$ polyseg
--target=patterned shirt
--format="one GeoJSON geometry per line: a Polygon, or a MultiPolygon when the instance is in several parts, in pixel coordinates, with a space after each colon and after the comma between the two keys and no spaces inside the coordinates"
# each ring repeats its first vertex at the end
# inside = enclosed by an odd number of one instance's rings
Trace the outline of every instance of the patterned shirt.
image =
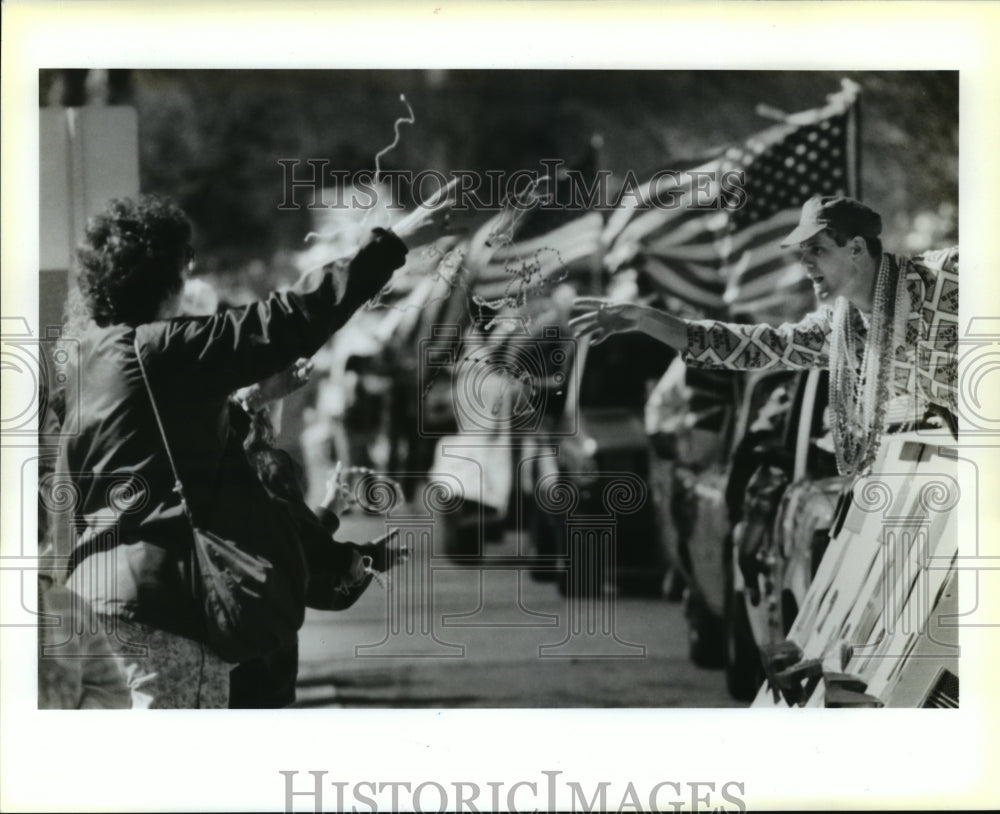
{"type": "MultiPolygon", "coordinates": [[[[905,278],[909,301],[904,337],[894,346],[891,377],[889,383],[891,397],[908,396],[915,399],[915,406],[921,413],[928,404],[941,405],[957,415],[958,259],[958,246],[909,258],[885,255],[884,260],[899,266],[905,278]]],[[[785,323],[777,327],[765,324],[745,325],[706,320],[687,320],[688,346],[682,357],[689,366],[732,370],[825,367],[829,365],[833,312],[832,304],[823,306],[796,323],[785,323]]],[[[866,317],[853,307],[850,312],[858,340],[857,367],[861,365],[868,328],[866,317]]]]}

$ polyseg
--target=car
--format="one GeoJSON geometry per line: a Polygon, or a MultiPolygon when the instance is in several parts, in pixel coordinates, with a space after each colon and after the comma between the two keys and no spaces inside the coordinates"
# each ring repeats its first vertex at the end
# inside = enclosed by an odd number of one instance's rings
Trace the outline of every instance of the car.
{"type": "Polygon", "coordinates": [[[828,373],[824,370],[812,370],[799,375],[778,450],[757,452],[758,464],[744,491],[744,513],[734,525],[725,576],[726,596],[724,623],[726,681],[730,693],[739,700],[753,700],[764,677],[759,654],[761,649],[785,640],[826,550],[838,508],[851,479],[838,474],[828,421],[828,373]]]}
{"type": "MultiPolygon", "coordinates": [[[[729,589],[729,568],[732,557],[732,532],[734,520],[741,507],[743,488],[757,466],[758,446],[783,437],[787,408],[761,414],[779,395],[793,392],[800,374],[792,371],[745,372],[724,373],[733,385],[728,394],[721,390],[717,395],[717,406],[721,415],[711,453],[693,461],[680,458],[676,466],[672,500],[672,513],[680,548],[679,559],[685,566],[684,610],[688,628],[689,656],[694,663],[706,667],[723,667],[725,660],[725,623],[729,589]]],[[[689,444],[686,439],[701,428],[695,423],[683,428],[678,437],[679,449],[689,444]]]]}
{"type": "MultiPolygon", "coordinates": [[[[718,374],[729,378],[731,390],[715,385],[716,410],[689,410],[692,417],[674,434],[674,474],[669,502],[676,551],[673,555],[686,582],[684,601],[691,660],[703,667],[724,667],[729,693],[739,700],[752,700],[763,678],[759,648],[785,637],[824,551],[828,532],[846,480],[838,476],[826,421],[828,374],[822,370],[776,370],[718,374]],[[697,453],[691,454],[698,432],[704,435],[697,453]]],[[[689,384],[705,374],[691,370],[687,377],[689,384]]],[[[701,398],[709,398],[712,389],[700,386],[701,398]]]]}
{"type": "Polygon", "coordinates": [[[662,543],[668,562],[669,574],[666,590],[668,600],[681,600],[690,581],[691,564],[686,543],[688,530],[683,520],[691,515],[684,510],[684,490],[680,488],[680,480],[723,460],[727,450],[725,446],[736,411],[743,378],[729,373],[688,367],[678,355],[673,361],[650,395],[645,408],[646,430],[652,454],[650,492],[658,517],[662,543]],[[685,528],[683,536],[677,522],[685,528]]]}
{"type": "MultiPolygon", "coordinates": [[[[658,380],[672,359],[672,351],[644,334],[615,334],[596,345],[578,343],[567,380],[574,384],[547,440],[559,447],[554,461],[536,458],[535,477],[536,488],[567,489],[578,497],[572,517],[613,517],[616,541],[612,587],[621,595],[661,596],[667,565],[656,508],[648,493],[651,470],[651,450],[643,419],[643,409],[651,387],[658,380]],[[628,509],[617,513],[608,490],[621,483],[631,502],[628,509]]],[[[558,561],[568,556],[566,538],[568,512],[557,510],[539,494],[529,502],[533,556],[558,561]]],[[[565,590],[565,580],[558,576],[565,568],[557,565],[555,569],[532,568],[535,578],[557,578],[560,590],[565,590]]]]}

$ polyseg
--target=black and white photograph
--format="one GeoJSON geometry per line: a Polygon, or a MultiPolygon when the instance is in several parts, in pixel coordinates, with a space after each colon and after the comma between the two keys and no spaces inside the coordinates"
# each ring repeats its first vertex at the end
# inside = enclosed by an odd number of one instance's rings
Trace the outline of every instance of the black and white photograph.
{"type": "MultiPolygon", "coordinates": [[[[264,10],[232,24],[195,11],[87,18],[92,44],[107,30],[123,38],[88,50],[69,31],[86,16],[33,20],[18,2],[4,11],[19,33],[4,63],[3,551],[4,766],[26,765],[24,732],[47,782],[3,769],[4,810],[741,811],[753,808],[988,806],[993,738],[988,654],[997,642],[995,502],[1000,319],[992,313],[989,240],[996,226],[988,37],[998,17],[968,9],[947,23],[976,47],[918,60],[879,49],[880,20],[863,37],[849,18],[824,13],[832,43],[853,42],[858,53],[812,55],[822,23],[793,16],[787,39],[734,19],[709,50],[730,44],[739,57],[709,64],[690,40],[675,60],[648,49],[677,45],[667,18],[638,7],[630,58],[593,52],[626,25],[575,4],[540,3],[525,19],[458,6],[406,10],[382,44],[387,15],[264,10]],[[219,49],[200,54],[174,41],[189,20],[205,24],[189,43],[219,49]],[[776,61],[765,45],[794,41],[794,57],[776,61]],[[959,222],[968,262],[959,296],[959,222]],[[475,48],[492,18],[499,41],[475,48]],[[570,29],[555,11],[582,12],[570,29]]],[[[906,33],[914,51],[928,48],[938,18],[929,12],[906,33]]]]}

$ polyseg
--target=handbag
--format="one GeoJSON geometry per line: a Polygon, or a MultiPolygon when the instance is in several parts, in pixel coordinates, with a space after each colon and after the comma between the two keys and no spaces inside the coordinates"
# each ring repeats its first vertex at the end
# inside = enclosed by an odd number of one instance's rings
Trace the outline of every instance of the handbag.
{"type": "Polygon", "coordinates": [[[134,345],[139,367],[174,479],[174,487],[192,532],[192,556],[190,568],[195,599],[203,612],[207,644],[225,661],[236,663],[264,656],[293,641],[304,619],[305,607],[304,586],[299,586],[290,568],[282,568],[277,549],[264,533],[240,542],[227,539],[199,525],[192,514],[167,437],[136,338],[134,345]]]}

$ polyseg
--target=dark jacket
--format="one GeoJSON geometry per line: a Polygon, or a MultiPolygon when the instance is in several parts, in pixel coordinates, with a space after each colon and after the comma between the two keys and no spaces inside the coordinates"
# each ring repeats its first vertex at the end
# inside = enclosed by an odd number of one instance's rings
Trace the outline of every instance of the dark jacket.
{"type": "MultiPolygon", "coordinates": [[[[346,591],[340,585],[349,575],[356,546],[331,539],[341,524],[337,515],[325,507],[313,513],[304,502],[296,464],[287,452],[269,447],[258,447],[248,451],[248,457],[268,495],[292,520],[306,560],[305,604],[310,607],[331,610],[346,608],[359,598],[371,580],[371,576],[346,591]]],[[[294,639],[273,653],[238,664],[231,672],[229,707],[235,709],[270,709],[290,706],[296,699],[296,684],[298,668],[298,642],[294,639]]],[[[249,420],[240,408],[230,410],[232,424],[236,437],[243,437],[249,429],[249,420]]]]}
{"type": "MultiPolygon", "coordinates": [[[[304,565],[294,527],[274,506],[248,463],[238,439],[230,431],[227,398],[232,391],[280,372],[301,357],[312,356],[403,263],[407,249],[393,234],[378,229],[352,260],[339,261],[304,277],[292,290],[272,294],[267,300],[207,317],[174,319],[137,326],[117,325],[91,328],[81,339],[78,379],[80,400],[66,405],[67,426],[78,430],[63,439],[62,462],[78,494],[73,519],[78,539],[70,560],[70,585],[100,613],[120,616],[199,640],[204,625],[189,588],[188,565],[192,534],[173,488],[173,479],[135,356],[133,340],[137,339],[192,513],[199,525],[236,542],[253,534],[284,538],[294,547],[304,580],[304,565]]],[[[66,391],[74,394],[77,383],[71,381],[66,391]]]]}

